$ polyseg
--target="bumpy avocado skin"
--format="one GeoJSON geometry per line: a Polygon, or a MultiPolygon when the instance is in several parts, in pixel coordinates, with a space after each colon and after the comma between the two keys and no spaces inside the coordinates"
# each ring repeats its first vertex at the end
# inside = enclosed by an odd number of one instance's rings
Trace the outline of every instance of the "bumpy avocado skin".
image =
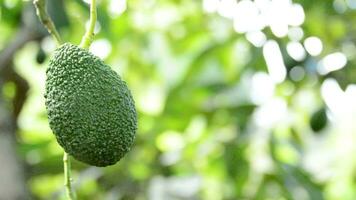
{"type": "Polygon", "coordinates": [[[45,100],[50,127],[55,135],[58,142],[64,149],[68,153],[77,159],[88,164],[101,167],[114,164],[122,158],[130,149],[133,143],[137,126],[137,116],[133,99],[129,90],[125,83],[109,66],[105,64],[97,57],[86,50],[71,44],[65,43],[56,50],[50,62],[49,67],[46,72],[47,77],[46,81],[45,100]]]}

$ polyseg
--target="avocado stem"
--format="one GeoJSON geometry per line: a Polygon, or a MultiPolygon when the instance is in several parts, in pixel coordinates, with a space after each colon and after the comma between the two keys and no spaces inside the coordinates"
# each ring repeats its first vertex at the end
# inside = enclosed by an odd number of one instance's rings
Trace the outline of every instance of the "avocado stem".
{"type": "Polygon", "coordinates": [[[69,200],[76,200],[75,195],[72,189],[72,187],[71,180],[72,182],[71,175],[71,167],[69,155],[65,151],[64,153],[63,159],[64,167],[64,183],[66,191],[66,195],[68,199],[69,200]]]}
{"type": "Polygon", "coordinates": [[[50,34],[54,39],[56,42],[58,46],[62,44],[62,41],[60,36],[51,18],[48,14],[46,10],[46,1],[44,0],[33,0],[33,3],[36,9],[36,13],[41,22],[45,27],[50,34]]]}
{"type": "Polygon", "coordinates": [[[80,47],[85,49],[89,49],[90,46],[94,38],[94,34],[96,19],[97,19],[96,4],[96,0],[91,0],[90,11],[90,22],[89,27],[83,37],[80,44],[80,47]]]}

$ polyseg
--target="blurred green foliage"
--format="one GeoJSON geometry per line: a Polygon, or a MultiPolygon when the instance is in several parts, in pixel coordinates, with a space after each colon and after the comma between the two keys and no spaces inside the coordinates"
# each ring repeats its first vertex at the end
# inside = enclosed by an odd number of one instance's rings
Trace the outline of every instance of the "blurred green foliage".
{"type": "MultiPolygon", "coordinates": [[[[146,199],[159,200],[188,199],[220,200],[245,199],[305,199],[356,200],[355,163],[356,140],[355,135],[355,89],[353,84],[356,80],[355,64],[356,52],[355,40],[356,0],[295,0],[293,5],[301,5],[306,19],[299,25],[288,25],[288,35],[280,36],[268,26],[261,31],[268,42],[275,41],[279,47],[285,66],[286,74],[283,81],[275,82],[266,60],[266,44],[254,45],[246,32],[237,33],[234,29],[233,21],[220,12],[209,9],[214,0],[199,1],[183,0],[167,1],[157,0],[100,0],[98,7],[98,32],[90,51],[100,56],[119,73],[131,88],[139,114],[139,128],[135,144],[130,153],[116,165],[105,168],[95,168],[73,160],[74,185],[79,199],[146,199]],[[316,43],[307,44],[307,39],[313,36],[322,40],[322,51],[318,53],[308,52],[316,43]],[[337,67],[345,56],[348,62],[337,69],[323,72],[323,66],[337,67]],[[302,51],[287,48],[292,41],[302,45],[302,51]],[[326,123],[316,128],[310,124],[319,119],[326,123]],[[293,52],[304,52],[305,56],[294,60],[293,52]],[[314,115],[322,106],[324,119],[314,115]],[[325,58],[337,52],[333,57],[325,58]]],[[[45,74],[49,56],[55,47],[52,38],[48,37],[41,41],[28,43],[17,53],[14,61],[16,69],[30,84],[30,91],[18,121],[18,153],[26,163],[27,184],[35,199],[63,199],[62,151],[49,128],[43,98],[45,74]]],[[[79,0],[73,1],[65,0],[65,10],[68,17],[60,31],[64,40],[78,45],[84,32],[86,23],[89,18],[87,4],[79,0]]],[[[9,39],[19,30],[22,10],[31,2],[18,0],[0,0],[0,49],[5,48],[9,39]]],[[[10,83],[3,87],[4,95],[11,101],[14,88],[10,83]]],[[[275,2],[292,2],[280,0],[275,2]]]]}

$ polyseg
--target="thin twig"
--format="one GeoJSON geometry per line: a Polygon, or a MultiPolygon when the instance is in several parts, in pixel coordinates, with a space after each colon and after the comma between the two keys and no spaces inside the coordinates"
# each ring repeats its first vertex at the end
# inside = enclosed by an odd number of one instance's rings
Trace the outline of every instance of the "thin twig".
{"type": "Polygon", "coordinates": [[[46,1],[44,0],[33,0],[33,4],[34,4],[36,9],[36,13],[39,18],[41,22],[46,28],[53,38],[54,38],[58,45],[62,44],[62,41],[58,32],[53,22],[48,14],[46,10],[46,1]]]}
{"type": "Polygon", "coordinates": [[[90,24],[88,29],[84,35],[81,41],[80,46],[81,47],[85,49],[88,49],[93,40],[94,36],[95,25],[97,17],[96,8],[96,0],[91,0],[90,13],[90,24]]]}
{"type": "Polygon", "coordinates": [[[72,189],[71,182],[71,167],[69,155],[65,152],[64,153],[63,159],[64,167],[64,184],[66,189],[66,193],[68,200],[76,200],[75,195],[72,189]]]}

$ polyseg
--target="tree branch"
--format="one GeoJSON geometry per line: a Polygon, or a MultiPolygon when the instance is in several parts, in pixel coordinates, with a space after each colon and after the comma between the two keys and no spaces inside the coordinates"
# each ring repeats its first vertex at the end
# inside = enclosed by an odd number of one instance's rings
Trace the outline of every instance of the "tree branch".
{"type": "Polygon", "coordinates": [[[39,18],[41,22],[46,28],[53,38],[54,38],[58,45],[62,44],[62,41],[60,36],[53,22],[48,14],[46,10],[46,1],[44,0],[34,0],[33,3],[34,4],[36,9],[36,13],[39,18]]]}

